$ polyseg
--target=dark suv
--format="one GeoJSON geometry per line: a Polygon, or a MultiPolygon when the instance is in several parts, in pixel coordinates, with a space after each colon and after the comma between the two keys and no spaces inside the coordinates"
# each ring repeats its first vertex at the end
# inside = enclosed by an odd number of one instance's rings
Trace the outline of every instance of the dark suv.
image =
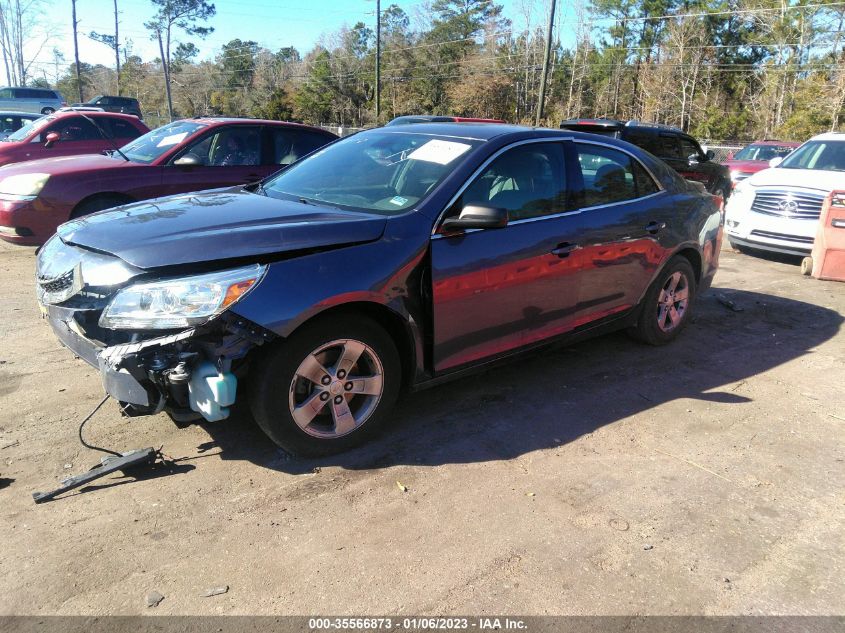
{"type": "Polygon", "coordinates": [[[83,103],[73,104],[75,106],[89,106],[101,108],[105,111],[133,115],[141,119],[143,118],[138,100],[134,98],[118,96],[97,95],[88,101],[83,103]]]}
{"type": "Polygon", "coordinates": [[[714,155],[712,151],[704,152],[696,140],[679,129],[669,126],[631,121],[627,122],[609,119],[572,119],[561,122],[560,128],[602,135],[620,139],[639,146],[667,163],[684,178],[702,183],[708,192],[720,195],[726,200],[731,189],[730,169],[713,161],[714,155]]]}

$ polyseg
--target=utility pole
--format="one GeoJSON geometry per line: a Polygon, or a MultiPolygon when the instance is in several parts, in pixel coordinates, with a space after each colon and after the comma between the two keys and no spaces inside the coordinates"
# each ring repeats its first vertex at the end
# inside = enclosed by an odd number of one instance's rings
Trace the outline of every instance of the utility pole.
{"type": "Polygon", "coordinates": [[[551,0],[546,33],[546,40],[544,58],[540,86],[539,97],[535,120],[535,126],[539,126],[543,115],[547,79],[551,50],[552,33],[553,29],[556,4],[556,0],[551,0]]]}
{"type": "Polygon", "coordinates": [[[76,15],[76,0],[72,0],[73,37],[74,39],[75,67],[78,89],[79,103],[83,102],[83,93],[80,72],[80,67],[78,47],[77,29],[78,23],[76,15]]]}
{"type": "Polygon", "coordinates": [[[381,52],[381,39],[380,35],[381,29],[381,21],[380,0],[376,0],[376,56],[375,79],[375,96],[376,118],[376,124],[378,125],[380,121],[380,101],[381,93],[380,74],[381,52]]]}
{"type": "Polygon", "coordinates": [[[117,96],[121,96],[120,73],[119,42],[119,30],[118,7],[117,0],[114,0],[115,36],[115,45],[114,45],[116,64],[116,80],[117,96]]]}

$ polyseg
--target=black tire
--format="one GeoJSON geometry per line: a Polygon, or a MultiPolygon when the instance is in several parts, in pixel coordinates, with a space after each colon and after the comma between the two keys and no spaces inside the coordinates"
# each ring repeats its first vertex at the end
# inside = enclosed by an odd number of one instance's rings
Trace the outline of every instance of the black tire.
{"type": "Polygon", "coordinates": [[[130,199],[115,195],[110,195],[99,195],[88,199],[79,204],[72,212],[70,218],[72,220],[100,211],[132,202],[130,199]]]}
{"type": "MultiPolygon", "coordinates": [[[[396,346],[385,330],[368,318],[352,313],[339,313],[305,326],[290,337],[263,350],[250,369],[248,380],[250,410],[257,423],[273,442],[294,455],[307,456],[325,456],[345,451],[368,440],[385,425],[399,393],[402,382],[402,369],[396,346]],[[362,343],[369,348],[365,355],[374,354],[382,370],[381,396],[372,405],[371,411],[360,425],[342,435],[331,437],[315,437],[314,432],[333,432],[324,425],[334,422],[336,430],[339,424],[334,414],[337,395],[331,396],[320,413],[313,417],[316,426],[307,425],[308,432],[298,425],[291,410],[292,403],[299,397],[295,385],[302,386],[302,378],[294,379],[301,364],[316,350],[339,340],[350,340],[362,343]]],[[[318,394],[318,390],[328,391],[330,387],[316,387],[317,382],[305,381],[312,395],[318,394]]],[[[356,397],[366,401],[367,396],[350,396],[348,402],[350,411],[356,406],[356,397]]],[[[333,379],[338,377],[338,368],[325,367],[332,372],[333,379]]],[[[350,368],[348,379],[353,376],[350,368]]]]}
{"type": "MultiPolygon", "coordinates": [[[[667,263],[646,293],[640,306],[637,324],[628,331],[634,338],[651,345],[664,345],[675,339],[686,326],[689,321],[691,309],[694,304],[696,288],[695,274],[689,260],[682,256],[675,256],[667,263]],[[687,291],[687,298],[682,311],[679,302],[674,302],[675,312],[681,318],[676,324],[672,322],[670,330],[663,329],[660,325],[662,291],[676,274],[680,274],[687,291]]],[[[669,325],[668,316],[663,325],[669,325]]],[[[676,288],[682,288],[680,282],[676,288]]]]}
{"type": "Polygon", "coordinates": [[[47,115],[55,113],[55,109],[48,107],[46,107],[41,110],[41,114],[43,115],[47,115]]]}

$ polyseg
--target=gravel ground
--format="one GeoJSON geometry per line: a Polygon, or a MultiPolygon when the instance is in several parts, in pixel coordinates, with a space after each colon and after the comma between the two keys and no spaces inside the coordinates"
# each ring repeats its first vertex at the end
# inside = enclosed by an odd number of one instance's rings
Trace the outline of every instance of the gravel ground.
{"type": "Polygon", "coordinates": [[[714,288],[697,302],[694,322],[677,342],[665,348],[646,348],[618,333],[550,352],[402,399],[392,428],[372,445],[339,457],[317,461],[292,461],[265,439],[243,411],[223,423],[178,428],[165,416],[124,420],[110,401],[85,429],[91,442],[123,450],[161,445],[176,464],[148,471],[141,480],[115,475],[58,500],[35,506],[29,494],[94,465],[100,456],[79,446],[77,424],[103,396],[97,373],[61,347],[37,313],[33,288],[33,250],[0,243],[0,554],[0,614],[444,614],[455,613],[584,614],[842,614],[845,610],[845,442],[845,332],[845,285],[802,278],[794,262],[757,258],[725,251],[714,288]],[[156,607],[146,606],[152,591],[164,596],[156,607]],[[209,589],[226,586],[228,591],[204,598],[209,589]]]}

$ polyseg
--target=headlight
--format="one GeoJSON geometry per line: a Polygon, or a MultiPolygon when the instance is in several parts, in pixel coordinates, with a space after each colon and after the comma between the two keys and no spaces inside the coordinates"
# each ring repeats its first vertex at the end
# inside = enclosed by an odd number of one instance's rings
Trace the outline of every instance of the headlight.
{"type": "Polygon", "coordinates": [[[49,179],[49,174],[39,173],[27,173],[7,177],[0,180],[0,197],[19,199],[31,199],[36,197],[41,191],[49,179]]]}
{"type": "Polygon", "coordinates": [[[101,315],[99,322],[101,327],[115,329],[169,329],[199,325],[218,315],[238,301],[257,285],[266,270],[266,266],[253,265],[240,268],[200,275],[132,285],[119,291],[101,315]]]}

